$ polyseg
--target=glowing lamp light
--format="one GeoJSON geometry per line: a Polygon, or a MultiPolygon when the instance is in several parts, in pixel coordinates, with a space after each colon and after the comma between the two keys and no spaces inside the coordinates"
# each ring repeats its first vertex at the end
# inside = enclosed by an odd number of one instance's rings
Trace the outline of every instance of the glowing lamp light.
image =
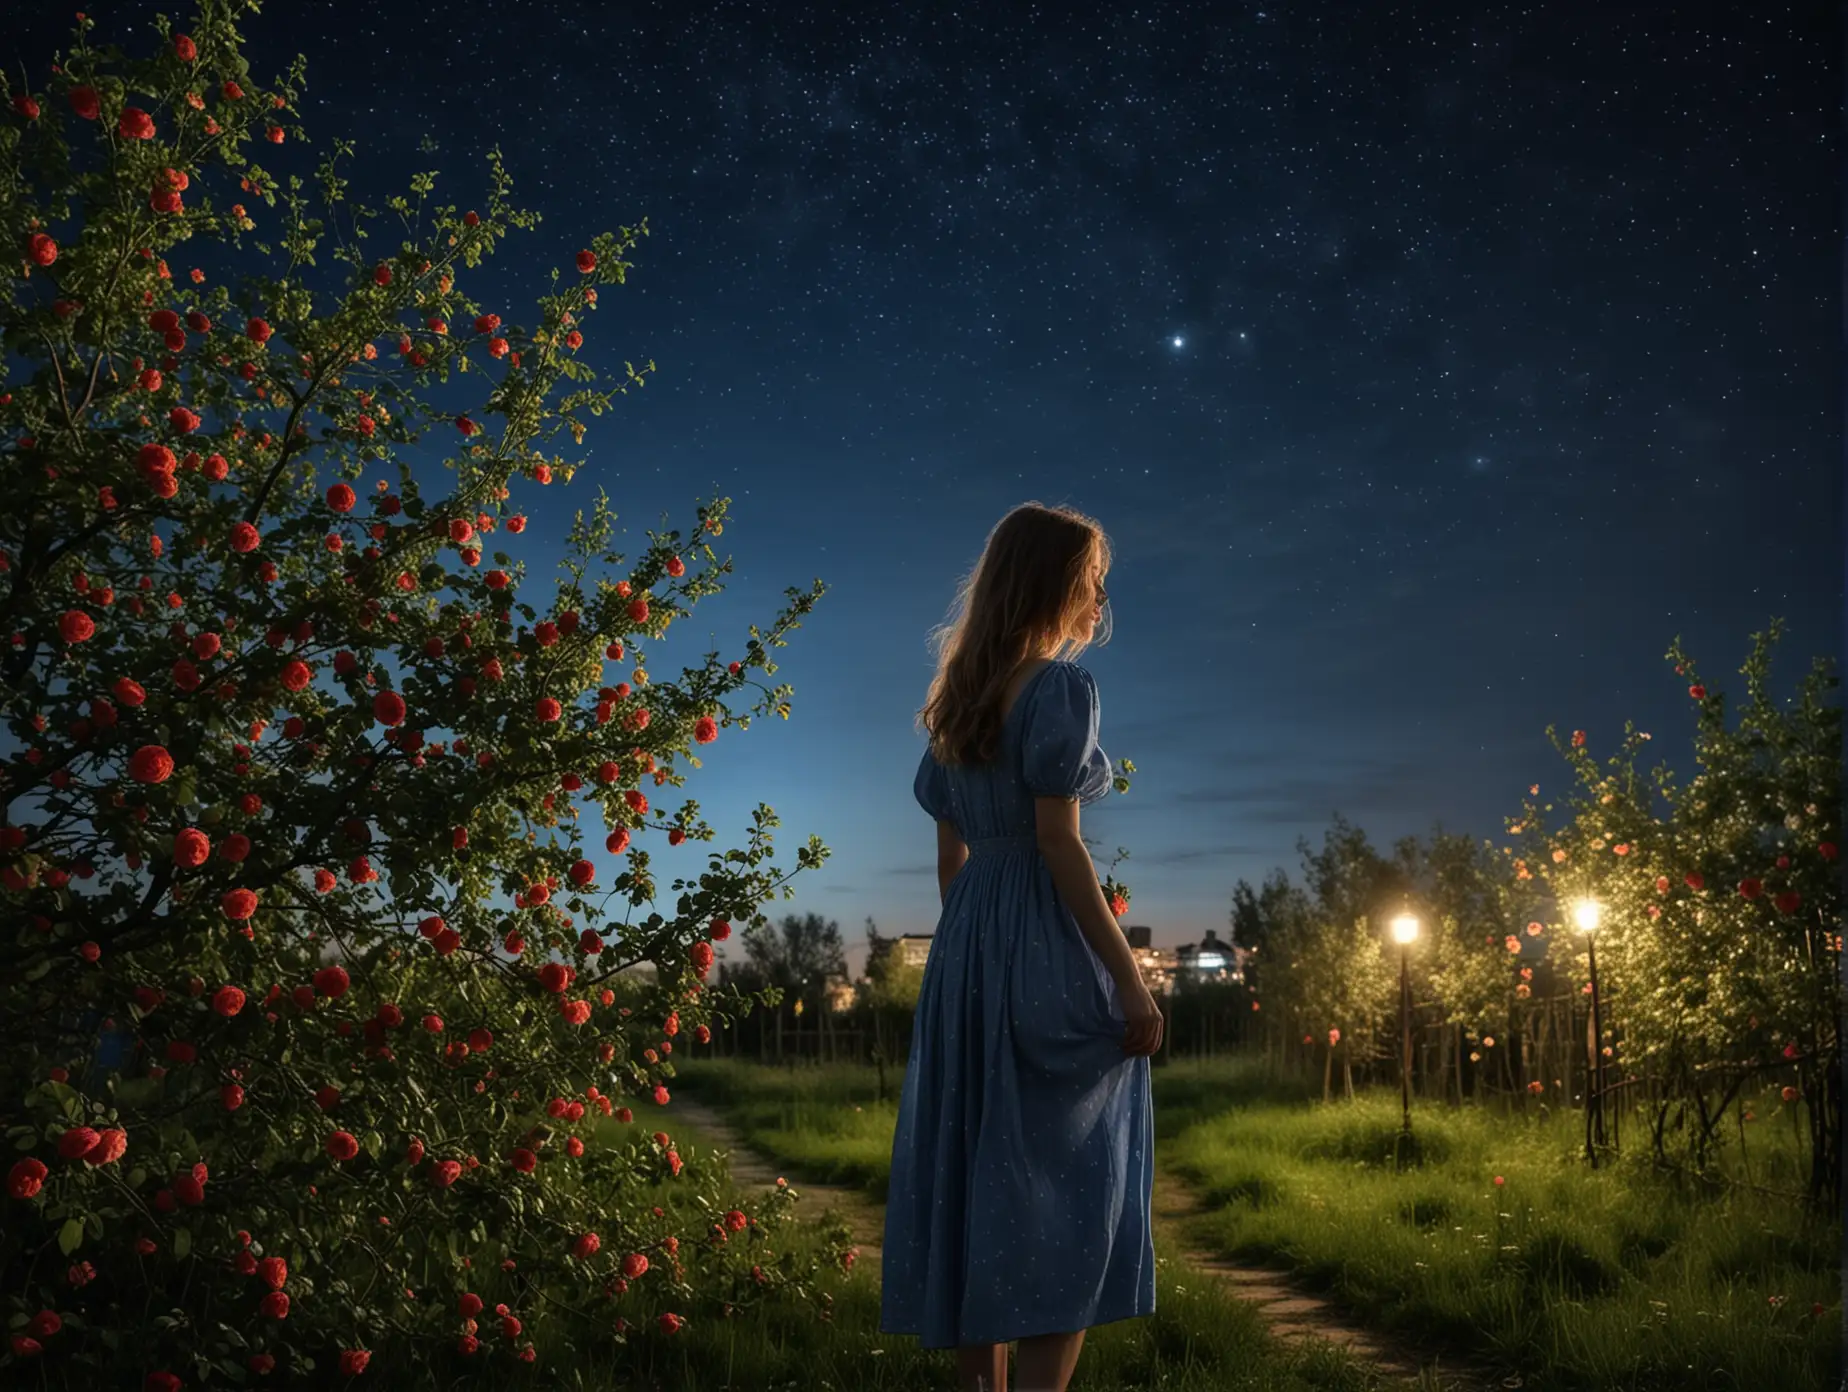
{"type": "Polygon", "coordinates": [[[1593,933],[1599,926],[1601,911],[1601,906],[1597,900],[1588,898],[1577,902],[1574,907],[1574,918],[1578,928],[1587,933],[1593,933]]]}
{"type": "Polygon", "coordinates": [[[1214,970],[1223,969],[1225,965],[1225,960],[1221,955],[1212,953],[1201,953],[1196,956],[1196,966],[1201,970],[1214,970]]]}
{"type": "Polygon", "coordinates": [[[1391,922],[1392,939],[1399,944],[1409,944],[1417,938],[1419,931],[1419,921],[1415,916],[1408,913],[1395,917],[1391,922]]]}

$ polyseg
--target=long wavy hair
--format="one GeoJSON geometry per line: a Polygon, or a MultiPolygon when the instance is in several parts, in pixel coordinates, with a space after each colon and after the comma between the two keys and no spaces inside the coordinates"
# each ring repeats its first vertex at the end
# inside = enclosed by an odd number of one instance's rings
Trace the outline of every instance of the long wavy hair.
{"type": "MultiPolygon", "coordinates": [[[[975,569],[959,582],[950,621],[931,631],[937,666],[918,723],[929,732],[931,751],[941,765],[982,765],[997,760],[1007,711],[1001,707],[1008,681],[1030,660],[1048,653],[1057,660],[1076,656],[1090,645],[1082,638],[1102,580],[1112,564],[1110,543],[1097,521],[1067,506],[1047,507],[1031,500],[1014,508],[991,530],[975,569]]],[[[1100,628],[1110,623],[1107,609],[1100,628]]]]}

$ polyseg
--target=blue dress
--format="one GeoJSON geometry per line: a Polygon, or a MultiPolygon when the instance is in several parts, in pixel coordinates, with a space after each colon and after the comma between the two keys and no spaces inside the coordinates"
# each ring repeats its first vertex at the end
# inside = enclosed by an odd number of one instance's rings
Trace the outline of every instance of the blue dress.
{"type": "Polygon", "coordinates": [[[882,1260],[881,1331],[918,1335],[925,1349],[1007,1342],[1028,1336],[1069,1332],[1155,1311],[1155,1267],[1151,1225],[1153,1122],[1148,1059],[1122,1053],[1125,1025],[1114,980],[1059,897],[1034,835],[1036,796],[1073,796],[1092,804],[1111,790],[1110,762],[1098,743],[1099,703],[1094,679],[1077,663],[1055,660],[1033,675],[1007,714],[999,759],[991,765],[941,767],[927,749],[915,779],[914,794],[927,813],[957,825],[972,854],[949,886],[923,974],[893,1145],[882,1260]]]}

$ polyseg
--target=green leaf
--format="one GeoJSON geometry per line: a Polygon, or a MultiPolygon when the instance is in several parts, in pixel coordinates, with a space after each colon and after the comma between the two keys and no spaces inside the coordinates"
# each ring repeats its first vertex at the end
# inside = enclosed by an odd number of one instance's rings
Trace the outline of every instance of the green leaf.
{"type": "Polygon", "coordinates": [[[65,1221],[60,1230],[57,1242],[62,1253],[67,1256],[73,1253],[81,1244],[84,1234],[84,1223],[81,1218],[73,1217],[65,1221]]]}
{"type": "Polygon", "coordinates": [[[172,1249],[175,1259],[184,1259],[189,1255],[192,1249],[192,1239],[190,1229],[180,1228],[175,1230],[172,1242],[172,1249]]]}

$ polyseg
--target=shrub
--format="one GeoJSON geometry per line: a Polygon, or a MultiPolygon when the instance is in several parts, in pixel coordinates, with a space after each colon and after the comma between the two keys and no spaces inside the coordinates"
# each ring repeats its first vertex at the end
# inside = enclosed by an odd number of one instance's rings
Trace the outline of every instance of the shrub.
{"type": "MultiPolygon", "coordinates": [[[[532,216],[510,206],[497,155],[484,212],[393,199],[408,234],[380,252],[326,231],[345,215],[337,149],[316,170],[327,213],[246,156],[250,140],[300,141],[301,63],[272,86],[249,75],[233,20],[249,0],[206,0],[192,28],[139,59],[89,44],[87,20],[40,94],[0,89],[6,227],[22,229],[0,330],[31,378],[0,386],[0,710],[12,737],[0,831],[0,1086],[13,1153],[0,1240],[5,1309],[16,1331],[48,1311],[60,1328],[0,1355],[72,1387],[241,1382],[253,1371],[364,1373],[370,1363],[447,1358],[499,1386],[513,1360],[571,1362],[589,1345],[661,1337],[782,1288],[809,1294],[812,1271],[769,1250],[783,1201],[746,1203],[743,1231],[709,1233],[699,1211],[721,1209],[710,1175],[684,1175],[664,1120],[682,1032],[732,1022],[755,998],[706,985],[718,923],[752,919],[783,877],[768,863],[774,813],[760,804],[749,848],[718,855],[659,913],[649,841],[712,840],[695,804],[652,808],[683,755],[751,721],[723,705],[822,591],[796,595],[766,637],[669,683],[645,671],[643,647],[718,585],[725,499],[701,506],[692,539],[659,534],[632,565],[611,550],[608,500],[576,519],[557,593],[535,602],[494,534],[523,532],[525,496],[576,472],[538,447],[628,391],[597,389],[577,352],[600,288],[622,284],[643,227],[594,237],[522,328],[466,297],[463,275],[532,216]],[[454,488],[427,496],[401,457],[414,442],[446,453],[454,488]],[[419,393],[450,378],[484,388],[471,412],[436,411],[419,393]],[[580,845],[579,813],[597,809],[610,833],[601,850],[580,845]],[[332,291],[308,283],[317,249],[345,270],[332,291]],[[625,1143],[594,1145],[604,1116],[635,1123],[625,1143]],[[245,274],[235,286],[204,270],[213,252],[245,274]],[[219,201],[232,177],[249,203],[219,201]]],[[[788,716],[786,685],[753,709],[788,716]]],[[[826,858],[812,837],[800,866],[826,858]]]]}

